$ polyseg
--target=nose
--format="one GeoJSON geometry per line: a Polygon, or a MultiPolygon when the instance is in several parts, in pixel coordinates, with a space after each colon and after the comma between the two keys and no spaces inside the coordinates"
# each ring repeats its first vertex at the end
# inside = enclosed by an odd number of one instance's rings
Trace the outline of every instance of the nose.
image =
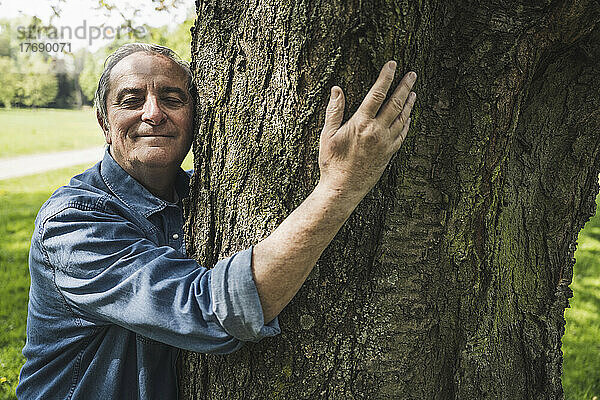
{"type": "Polygon", "coordinates": [[[158,103],[158,99],[152,95],[148,95],[144,104],[142,117],[142,121],[143,121],[151,125],[160,125],[165,120],[166,116],[163,112],[158,103]]]}

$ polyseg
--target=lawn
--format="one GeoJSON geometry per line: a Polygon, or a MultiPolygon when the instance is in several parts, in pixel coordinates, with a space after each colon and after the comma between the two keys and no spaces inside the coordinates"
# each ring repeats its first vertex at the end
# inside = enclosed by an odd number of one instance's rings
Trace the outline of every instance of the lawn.
{"type": "Polygon", "coordinates": [[[8,110],[0,109],[0,158],[11,157],[20,155],[86,148],[95,146],[100,147],[104,142],[104,138],[96,120],[94,109],[88,108],[77,110],[47,109],[39,108],[37,109],[14,109],[8,110]]]}
{"type": "Polygon", "coordinates": [[[567,321],[566,332],[563,341],[564,362],[563,367],[563,382],[566,400],[594,399],[600,397],[600,194],[596,199],[597,208],[595,216],[587,222],[578,239],[578,246],[575,254],[576,262],[574,269],[574,278],[571,287],[575,295],[570,301],[571,307],[565,311],[565,317],[567,321]]]}

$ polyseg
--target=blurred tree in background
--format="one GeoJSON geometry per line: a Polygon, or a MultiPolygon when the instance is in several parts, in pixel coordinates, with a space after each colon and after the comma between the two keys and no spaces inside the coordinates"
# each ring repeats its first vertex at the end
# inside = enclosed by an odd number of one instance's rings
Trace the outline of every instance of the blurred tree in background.
{"type": "Polygon", "coordinates": [[[53,71],[53,63],[51,59],[39,53],[21,53],[16,62],[17,70],[16,77],[17,81],[14,99],[19,103],[25,106],[44,106],[49,104],[54,101],[58,92],[58,80],[56,75],[53,71]]]}
{"type": "Polygon", "coordinates": [[[4,72],[0,76],[0,101],[4,106],[6,108],[10,108],[14,96],[16,91],[16,85],[17,77],[15,73],[15,69],[13,64],[13,60],[8,57],[0,56],[0,70],[4,72]]]}
{"type": "MultiPolygon", "coordinates": [[[[124,43],[133,42],[155,43],[169,47],[187,61],[191,60],[190,49],[192,18],[174,26],[153,27],[143,24],[146,34],[141,37],[126,35],[116,38],[109,44],[92,53],[87,49],[81,49],[58,56],[44,51],[23,51],[17,28],[24,26],[28,27],[47,26],[37,17],[22,17],[11,19],[0,19],[0,90],[0,103],[4,108],[19,107],[40,107],[73,108],[92,104],[97,83],[103,69],[104,61],[108,55],[124,43]]],[[[123,25],[132,26],[132,20],[127,20],[123,25]]]]}
{"type": "Polygon", "coordinates": [[[2,44],[0,54],[0,65],[2,72],[0,79],[0,100],[6,109],[15,104],[31,107],[44,106],[54,101],[58,91],[58,80],[54,68],[54,60],[45,52],[26,52],[20,51],[20,44],[16,30],[17,26],[24,25],[36,26],[42,22],[34,17],[29,20],[21,18],[10,20],[0,20],[0,43],[2,44]]]}

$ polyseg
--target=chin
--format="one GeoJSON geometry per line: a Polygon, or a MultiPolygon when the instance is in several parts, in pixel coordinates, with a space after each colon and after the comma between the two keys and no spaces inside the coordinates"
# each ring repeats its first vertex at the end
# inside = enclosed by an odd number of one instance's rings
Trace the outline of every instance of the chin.
{"type": "Polygon", "coordinates": [[[154,147],[152,148],[145,149],[136,156],[136,161],[148,167],[158,168],[179,167],[183,160],[179,154],[175,154],[171,149],[167,149],[160,147],[154,147]]]}

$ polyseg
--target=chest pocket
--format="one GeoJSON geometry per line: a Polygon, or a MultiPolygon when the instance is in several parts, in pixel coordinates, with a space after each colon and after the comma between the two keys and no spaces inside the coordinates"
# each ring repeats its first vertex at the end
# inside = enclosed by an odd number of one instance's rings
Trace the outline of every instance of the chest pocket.
{"type": "Polygon", "coordinates": [[[184,247],[183,242],[183,231],[182,233],[183,219],[180,207],[169,205],[162,211],[152,214],[148,218],[154,229],[152,229],[152,239],[158,246],[168,246],[181,252],[184,247]]]}

